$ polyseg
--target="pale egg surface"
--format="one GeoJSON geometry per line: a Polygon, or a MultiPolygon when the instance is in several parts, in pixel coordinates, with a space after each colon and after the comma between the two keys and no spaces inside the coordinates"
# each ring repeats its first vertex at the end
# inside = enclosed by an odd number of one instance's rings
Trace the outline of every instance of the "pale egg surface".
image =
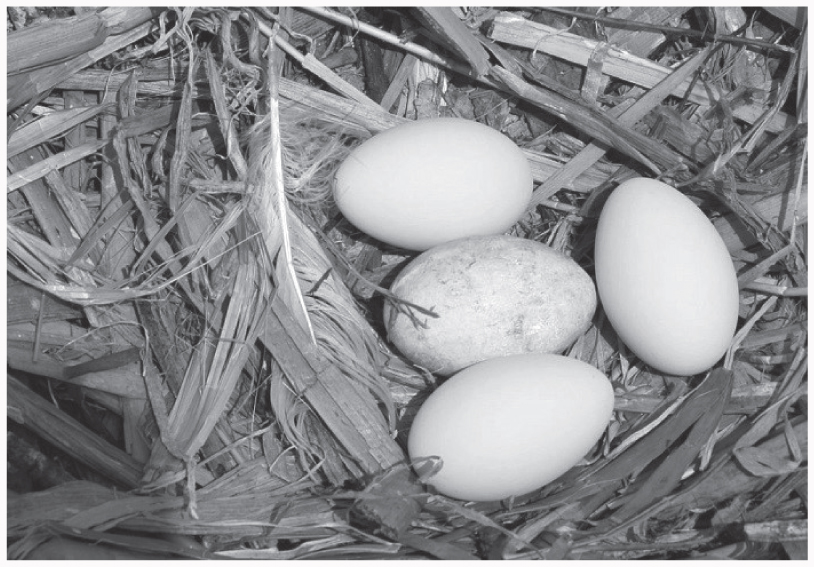
{"type": "Polygon", "coordinates": [[[518,496],[543,487],[580,462],[601,437],[611,417],[614,403],[613,389],[607,378],[595,368],[581,361],[554,354],[523,354],[487,360],[466,368],[446,381],[428,397],[417,413],[409,434],[408,450],[411,460],[421,469],[418,459],[432,456],[441,457],[441,471],[425,481],[442,494],[463,500],[486,501],[518,496]]]}
{"type": "Polygon", "coordinates": [[[598,292],[607,317],[619,337],[642,361],[665,373],[677,375],[692,375],[708,370],[725,354],[736,330],[739,299],[737,277],[726,246],[710,221],[691,200],[670,186],[652,179],[636,178],[624,182],[611,193],[601,213],[597,229],[595,249],[595,268],[598,292]]]}
{"type": "Polygon", "coordinates": [[[521,217],[530,201],[533,183],[530,165],[522,152],[510,139],[494,129],[473,121],[455,118],[436,118],[407,123],[378,134],[355,149],[337,170],[334,182],[334,198],[341,212],[356,227],[377,239],[394,246],[415,250],[425,250],[438,244],[468,236],[504,233],[521,217]]]}

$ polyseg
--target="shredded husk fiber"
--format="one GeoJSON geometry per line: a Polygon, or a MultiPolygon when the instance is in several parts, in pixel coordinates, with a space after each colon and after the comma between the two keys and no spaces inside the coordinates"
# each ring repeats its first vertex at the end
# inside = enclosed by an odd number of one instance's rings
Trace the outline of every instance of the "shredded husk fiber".
{"type": "Polygon", "coordinates": [[[321,559],[805,559],[807,523],[807,9],[769,7],[471,8],[183,8],[8,8],[7,172],[8,557],[98,559],[188,558],[321,559]],[[709,217],[730,250],[741,288],[739,329],[725,358],[707,374],[677,378],[649,369],[619,342],[601,312],[566,354],[593,364],[608,376],[616,392],[616,411],[604,437],[579,465],[541,490],[506,502],[466,503],[434,494],[413,473],[403,450],[411,419],[438,379],[389,348],[379,317],[391,280],[414,254],[379,243],[344,220],[332,199],[332,175],[353,149],[372,136],[407,121],[451,115],[488,124],[513,139],[529,159],[536,184],[532,204],[511,233],[563,250],[592,274],[592,244],[603,197],[630,176],[658,177],[690,196],[709,217]]]}

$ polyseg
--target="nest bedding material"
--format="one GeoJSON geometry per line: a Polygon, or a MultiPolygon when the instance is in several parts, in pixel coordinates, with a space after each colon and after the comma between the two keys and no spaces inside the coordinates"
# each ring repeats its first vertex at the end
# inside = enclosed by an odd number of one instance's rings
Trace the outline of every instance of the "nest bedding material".
{"type": "Polygon", "coordinates": [[[802,558],[807,540],[807,10],[803,8],[433,8],[190,8],[8,9],[7,175],[8,558],[416,558],[465,559],[802,558]],[[566,353],[600,368],[614,384],[617,409],[603,439],[585,461],[540,491],[505,502],[463,503],[430,492],[405,461],[404,442],[412,416],[439,379],[398,355],[386,342],[379,316],[393,278],[412,255],[367,238],[342,219],[330,197],[333,171],[357,144],[400,123],[438,116],[456,116],[485,123],[514,139],[530,162],[536,187],[532,205],[511,232],[566,252],[590,272],[596,219],[607,191],[631,176],[658,177],[688,194],[710,218],[730,251],[741,284],[739,329],[727,357],[708,374],[679,379],[647,368],[618,342],[602,313],[566,353]]]}

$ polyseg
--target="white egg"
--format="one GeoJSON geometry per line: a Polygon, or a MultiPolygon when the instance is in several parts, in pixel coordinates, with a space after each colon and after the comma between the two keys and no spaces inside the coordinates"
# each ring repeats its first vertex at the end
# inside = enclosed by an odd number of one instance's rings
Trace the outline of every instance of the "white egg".
{"type": "Polygon", "coordinates": [[[468,236],[498,234],[507,231],[523,214],[530,201],[532,190],[532,173],[526,157],[510,139],[492,128],[470,120],[454,118],[437,118],[407,123],[378,134],[355,149],[342,164],[335,175],[334,195],[337,205],[346,218],[358,228],[385,243],[412,250],[424,250],[439,244],[468,236]]]}
{"type": "Polygon", "coordinates": [[[605,312],[613,328],[624,343],[644,362],[665,373],[677,375],[692,375],[708,370],[724,355],[736,330],[739,299],[737,277],[726,246],[710,221],[691,200],[670,186],[652,179],[638,178],[623,182],[610,195],[601,213],[597,229],[595,249],[595,269],[598,291],[605,312]]]}
{"type": "Polygon", "coordinates": [[[578,463],[600,439],[612,415],[614,400],[613,388],[607,378],[595,368],[581,361],[554,354],[524,354],[491,359],[468,367],[446,381],[428,397],[417,413],[408,437],[408,452],[417,469],[421,470],[421,458],[440,457],[442,464],[439,472],[426,481],[440,493],[463,500],[486,501],[518,496],[540,488],[557,478],[578,463]]]}

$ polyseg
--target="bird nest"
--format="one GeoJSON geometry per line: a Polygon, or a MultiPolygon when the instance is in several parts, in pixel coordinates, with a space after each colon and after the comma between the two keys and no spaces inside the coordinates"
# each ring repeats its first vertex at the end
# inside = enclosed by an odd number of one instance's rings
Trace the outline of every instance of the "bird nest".
{"type": "Polygon", "coordinates": [[[807,60],[806,8],[618,8],[614,9],[378,8],[9,9],[7,118],[8,552],[9,558],[423,558],[464,559],[799,558],[805,556],[807,505],[807,60]],[[361,141],[404,122],[440,116],[477,120],[512,137],[530,161],[535,187],[532,203],[511,234],[549,244],[593,273],[593,240],[601,197],[628,177],[659,177],[691,197],[711,220],[730,251],[740,286],[739,327],[725,359],[707,374],[688,377],[667,376],[643,364],[619,342],[601,312],[566,354],[601,369],[613,383],[617,405],[604,437],[577,467],[536,492],[501,502],[463,502],[435,493],[416,478],[405,455],[405,437],[416,408],[440,380],[392,351],[381,326],[381,308],[394,274],[415,254],[374,241],[344,220],[332,199],[331,184],[336,167],[361,141]]]}

